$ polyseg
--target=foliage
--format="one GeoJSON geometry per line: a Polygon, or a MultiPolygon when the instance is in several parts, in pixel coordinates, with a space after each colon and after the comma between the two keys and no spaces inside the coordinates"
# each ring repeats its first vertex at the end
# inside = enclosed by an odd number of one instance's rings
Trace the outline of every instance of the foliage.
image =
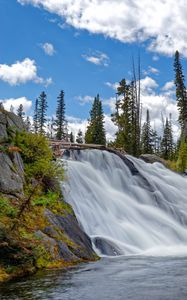
{"type": "Polygon", "coordinates": [[[70,142],[73,143],[74,143],[74,136],[72,132],[70,134],[70,142]]]}
{"type": "Polygon", "coordinates": [[[170,122],[167,117],[166,120],[166,124],[165,124],[163,137],[161,143],[161,154],[163,158],[167,160],[169,159],[171,160],[173,158],[174,154],[174,145],[173,140],[172,127],[171,120],[170,118],[170,122]]]}
{"type": "Polygon", "coordinates": [[[116,99],[116,112],[112,116],[112,120],[118,128],[116,135],[115,146],[122,148],[130,154],[137,156],[140,152],[140,134],[139,113],[139,109],[138,96],[136,83],[137,82],[133,81],[129,84],[127,84],[125,79],[122,79],[117,90],[118,99],[116,99]]]}
{"type": "Polygon", "coordinates": [[[83,134],[81,130],[79,129],[76,139],[76,142],[80,144],[83,144],[83,134]]]}
{"type": "Polygon", "coordinates": [[[46,177],[53,178],[58,177],[63,178],[63,172],[62,165],[56,162],[52,161],[53,155],[51,150],[49,147],[47,140],[43,135],[25,132],[21,132],[16,134],[15,144],[21,149],[21,155],[25,166],[26,178],[29,183],[33,178],[38,180],[46,177]]]}
{"type": "Polygon", "coordinates": [[[38,131],[40,134],[44,134],[45,132],[44,127],[45,129],[45,124],[47,120],[46,116],[46,112],[48,107],[47,100],[47,96],[45,92],[43,91],[40,95],[38,101],[37,117],[38,121],[38,131]]]}
{"type": "Polygon", "coordinates": [[[56,137],[58,140],[65,139],[66,137],[66,130],[67,124],[65,116],[65,106],[64,95],[64,91],[62,90],[57,98],[57,103],[56,118],[56,122],[55,120],[56,126],[56,137]]]}
{"type": "Polygon", "coordinates": [[[38,133],[39,125],[39,121],[38,106],[38,97],[35,102],[35,106],[34,111],[33,121],[34,133],[38,133]]]}
{"type": "Polygon", "coordinates": [[[20,104],[17,110],[17,114],[19,117],[23,119],[23,117],[25,114],[23,108],[23,104],[20,104]]]}
{"type": "Polygon", "coordinates": [[[1,216],[6,216],[11,218],[15,218],[17,214],[18,209],[14,206],[11,204],[10,200],[5,197],[4,197],[0,195],[0,216],[3,217],[1,216]]]}
{"type": "Polygon", "coordinates": [[[177,163],[177,170],[181,172],[185,172],[187,168],[187,144],[184,139],[181,142],[179,152],[177,163]]]}
{"type": "Polygon", "coordinates": [[[153,132],[151,127],[150,120],[149,110],[147,110],[146,122],[145,122],[143,126],[142,131],[141,143],[142,153],[151,154],[153,153],[153,132]]]}
{"type": "Polygon", "coordinates": [[[181,126],[182,132],[183,133],[185,126],[187,122],[187,94],[185,84],[185,78],[183,73],[183,69],[180,60],[180,56],[179,51],[176,51],[175,55],[174,66],[175,76],[176,94],[177,104],[179,112],[179,122],[181,126]]]}
{"type": "Polygon", "coordinates": [[[90,114],[89,125],[88,123],[87,129],[85,135],[85,142],[89,144],[97,144],[104,145],[106,144],[106,140],[104,124],[104,115],[102,105],[102,103],[99,97],[99,95],[96,96],[98,97],[95,97],[90,114]]]}

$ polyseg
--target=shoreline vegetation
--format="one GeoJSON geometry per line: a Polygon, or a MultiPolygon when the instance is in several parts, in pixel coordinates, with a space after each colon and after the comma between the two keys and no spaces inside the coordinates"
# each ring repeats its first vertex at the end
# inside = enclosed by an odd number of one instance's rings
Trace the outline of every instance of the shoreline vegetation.
{"type": "Polygon", "coordinates": [[[7,128],[6,139],[1,143],[0,154],[0,167],[4,168],[4,175],[1,171],[0,178],[0,282],[31,274],[43,268],[49,269],[54,268],[66,268],[81,262],[86,262],[99,259],[92,249],[91,241],[87,235],[83,233],[79,226],[71,206],[64,201],[60,186],[60,182],[64,179],[63,165],[58,161],[54,161],[52,152],[44,135],[27,132],[21,128],[23,124],[21,119],[12,113],[1,110],[0,115],[0,124],[5,116],[6,122],[5,127],[7,128]],[[20,122],[20,126],[15,126],[16,122],[20,122]],[[14,181],[3,182],[12,179],[14,181]],[[6,166],[3,165],[7,162],[6,166]]]}

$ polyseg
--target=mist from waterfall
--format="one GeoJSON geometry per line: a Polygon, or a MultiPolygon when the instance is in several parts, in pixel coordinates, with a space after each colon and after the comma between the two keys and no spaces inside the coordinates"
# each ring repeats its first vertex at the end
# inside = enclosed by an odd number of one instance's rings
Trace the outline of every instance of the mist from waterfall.
{"type": "Polygon", "coordinates": [[[148,164],[141,160],[130,156],[127,156],[125,161],[116,155],[106,151],[94,150],[83,150],[79,151],[73,150],[70,158],[66,160],[67,164],[67,180],[63,189],[64,191],[65,200],[71,204],[74,210],[78,220],[84,230],[90,237],[96,251],[100,256],[111,255],[187,255],[187,177],[175,173],[167,169],[159,163],[148,164]]]}

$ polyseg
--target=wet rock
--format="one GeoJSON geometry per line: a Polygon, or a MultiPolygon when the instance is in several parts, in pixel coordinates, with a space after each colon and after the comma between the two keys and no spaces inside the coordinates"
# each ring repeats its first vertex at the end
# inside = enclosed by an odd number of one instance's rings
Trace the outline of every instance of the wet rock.
{"type": "Polygon", "coordinates": [[[143,154],[140,156],[140,160],[141,159],[147,163],[153,163],[158,162],[162,164],[167,167],[167,162],[163,159],[154,154],[143,154]]]}
{"type": "Polygon", "coordinates": [[[118,246],[113,243],[113,242],[103,238],[97,237],[94,239],[94,243],[96,247],[100,251],[102,255],[113,256],[118,256],[124,254],[118,246]]]}
{"type": "Polygon", "coordinates": [[[87,260],[95,258],[95,254],[92,248],[92,244],[90,238],[83,232],[78,223],[76,217],[72,214],[66,213],[63,215],[56,215],[46,208],[44,213],[50,225],[45,228],[43,232],[50,238],[54,239],[56,241],[58,248],[58,255],[62,258],[66,260],[79,259],[85,259],[87,260]]]}

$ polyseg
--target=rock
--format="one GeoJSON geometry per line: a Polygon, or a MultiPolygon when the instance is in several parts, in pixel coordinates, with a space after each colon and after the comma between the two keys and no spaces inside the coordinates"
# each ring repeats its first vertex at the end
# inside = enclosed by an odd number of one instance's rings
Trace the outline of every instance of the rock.
{"type": "Polygon", "coordinates": [[[46,227],[43,231],[44,234],[56,241],[58,251],[57,252],[60,258],[67,261],[83,259],[88,260],[95,258],[95,254],[92,248],[92,244],[90,238],[82,230],[79,225],[75,216],[68,213],[61,215],[56,215],[46,208],[44,213],[47,220],[50,225],[46,227]]]}
{"type": "Polygon", "coordinates": [[[24,124],[22,118],[11,112],[6,112],[7,121],[7,125],[8,127],[12,127],[14,131],[15,130],[16,132],[16,130],[20,131],[24,129],[24,124]]]}
{"type": "Polygon", "coordinates": [[[22,176],[18,174],[16,167],[13,162],[8,155],[4,153],[0,153],[0,192],[10,195],[12,195],[19,196],[23,194],[23,184],[24,182],[23,177],[23,173],[22,176]]]}
{"type": "Polygon", "coordinates": [[[0,123],[0,143],[4,143],[8,140],[8,136],[7,132],[6,125],[0,123]]]}
{"type": "MultiPolygon", "coordinates": [[[[0,192],[8,195],[19,196],[23,195],[24,173],[24,167],[22,159],[18,152],[14,152],[7,154],[4,150],[0,151],[0,192]]],[[[3,145],[8,142],[8,139],[14,138],[16,131],[20,131],[24,129],[24,125],[22,119],[18,116],[13,113],[2,110],[0,113],[0,141],[2,148],[8,145],[3,145]]]]}
{"type": "Polygon", "coordinates": [[[0,124],[6,125],[7,124],[7,120],[6,115],[4,112],[0,111],[0,124]]]}
{"type": "Polygon", "coordinates": [[[53,238],[43,232],[39,230],[34,234],[38,237],[39,237],[42,243],[46,249],[50,254],[52,262],[54,260],[56,260],[57,261],[63,258],[63,260],[68,261],[76,260],[76,256],[70,251],[65,243],[60,240],[57,239],[57,235],[56,238],[53,238]]]}
{"type": "Polygon", "coordinates": [[[24,175],[24,166],[23,161],[20,154],[18,152],[14,152],[10,154],[11,158],[11,159],[16,168],[16,170],[20,177],[22,178],[23,182],[25,182],[24,175]]]}
{"type": "Polygon", "coordinates": [[[167,162],[163,159],[154,154],[143,154],[139,157],[147,163],[153,163],[158,162],[162,164],[166,167],[167,167],[167,162]]]}
{"type": "Polygon", "coordinates": [[[100,237],[96,237],[94,240],[94,243],[96,247],[100,250],[101,254],[111,256],[116,256],[123,255],[124,253],[120,248],[111,241],[108,240],[100,237]]]}

